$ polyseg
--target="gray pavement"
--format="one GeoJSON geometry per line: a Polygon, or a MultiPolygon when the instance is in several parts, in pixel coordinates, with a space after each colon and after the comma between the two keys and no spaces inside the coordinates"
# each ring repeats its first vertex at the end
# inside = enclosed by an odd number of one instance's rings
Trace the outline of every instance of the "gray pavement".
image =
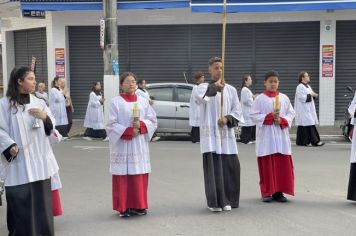
{"type": "MultiPolygon", "coordinates": [[[[55,153],[61,168],[60,174],[64,186],[60,193],[64,210],[64,215],[55,219],[56,236],[79,236],[143,235],[290,235],[356,235],[356,203],[345,201],[348,180],[350,143],[330,141],[322,148],[292,146],[295,171],[296,197],[289,197],[289,203],[262,203],[260,199],[257,164],[253,145],[243,145],[239,143],[239,154],[242,170],[240,208],[234,209],[230,212],[212,213],[207,210],[204,192],[202,166],[202,158],[199,152],[199,145],[190,143],[183,138],[179,141],[166,141],[151,143],[152,172],[149,184],[149,212],[147,216],[122,219],[112,210],[111,197],[111,177],[108,171],[109,167],[108,156],[108,142],[76,140],[66,141],[55,147],[55,153]]],[[[0,236],[7,235],[6,224],[6,206],[1,206],[0,211],[0,236]]]]}

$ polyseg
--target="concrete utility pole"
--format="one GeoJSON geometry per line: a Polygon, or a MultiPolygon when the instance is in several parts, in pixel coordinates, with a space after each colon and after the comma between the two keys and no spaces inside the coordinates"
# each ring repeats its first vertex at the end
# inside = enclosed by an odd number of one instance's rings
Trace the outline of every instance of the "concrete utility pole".
{"type": "Polygon", "coordinates": [[[105,117],[106,121],[108,117],[109,106],[111,99],[119,94],[119,72],[118,65],[119,67],[118,58],[118,49],[117,16],[117,0],[103,0],[103,7],[105,23],[105,42],[103,55],[104,63],[104,95],[106,99],[104,105],[105,117]]]}

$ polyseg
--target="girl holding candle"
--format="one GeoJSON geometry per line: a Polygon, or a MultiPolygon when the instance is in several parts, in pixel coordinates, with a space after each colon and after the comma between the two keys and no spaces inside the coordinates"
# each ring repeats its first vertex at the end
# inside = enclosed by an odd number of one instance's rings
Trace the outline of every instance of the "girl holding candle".
{"type": "Polygon", "coordinates": [[[136,86],[136,77],[132,72],[127,72],[120,76],[120,83],[123,93],[112,99],[110,104],[108,121],[106,128],[110,144],[110,170],[112,177],[113,209],[119,212],[121,217],[127,217],[133,215],[146,215],[148,206],[147,201],[148,176],[151,170],[149,151],[149,142],[157,127],[157,121],[156,114],[153,109],[148,100],[135,94],[136,86]]]}
{"type": "Polygon", "coordinates": [[[265,76],[265,92],[257,96],[251,110],[251,117],[257,127],[256,138],[256,150],[260,179],[260,188],[263,202],[269,202],[273,201],[282,202],[286,202],[287,200],[283,193],[294,195],[294,175],[292,158],[291,153],[291,143],[288,129],[291,125],[295,115],[295,113],[289,99],[285,94],[279,93],[278,89],[279,83],[279,74],[275,71],[268,71],[265,76]]]}

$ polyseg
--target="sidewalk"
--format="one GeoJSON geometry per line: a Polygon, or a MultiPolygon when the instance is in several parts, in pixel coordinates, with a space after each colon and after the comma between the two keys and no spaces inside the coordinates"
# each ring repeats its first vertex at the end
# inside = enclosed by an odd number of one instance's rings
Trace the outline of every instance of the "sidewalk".
{"type": "MultiPolygon", "coordinates": [[[[322,141],[345,141],[345,139],[342,135],[342,132],[340,127],[341,123],[340,121],[336,121],[334,126],[318,126],[317,128],[319,132],[322,141]]],[[[73,125],[71,130],[68,136],[77,137],[83,136],[85,129],[83,125],[84,120],[75,119],[77,120],[73,120],[73,125]]],[[[297,129],[296,127],[292,127],[290,131],[290,135],[292,140],[296,140],[296,133],[297,129]]]]}

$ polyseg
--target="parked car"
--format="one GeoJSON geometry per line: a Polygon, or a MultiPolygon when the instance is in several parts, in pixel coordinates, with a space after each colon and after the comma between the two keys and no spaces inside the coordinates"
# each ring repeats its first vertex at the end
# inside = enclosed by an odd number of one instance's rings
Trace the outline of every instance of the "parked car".
{"type": "Polygon", "coordinates": [[[193,84],[177,83],[152,83],[147,85],[147,89],[150,95],[152,100],[154,100],[153,107],[157,115],[158,123],[157,133],[190,133],[191,129],[189,125],[189,115],[190,99],[192,90],[194,85],[193,84]]]}

